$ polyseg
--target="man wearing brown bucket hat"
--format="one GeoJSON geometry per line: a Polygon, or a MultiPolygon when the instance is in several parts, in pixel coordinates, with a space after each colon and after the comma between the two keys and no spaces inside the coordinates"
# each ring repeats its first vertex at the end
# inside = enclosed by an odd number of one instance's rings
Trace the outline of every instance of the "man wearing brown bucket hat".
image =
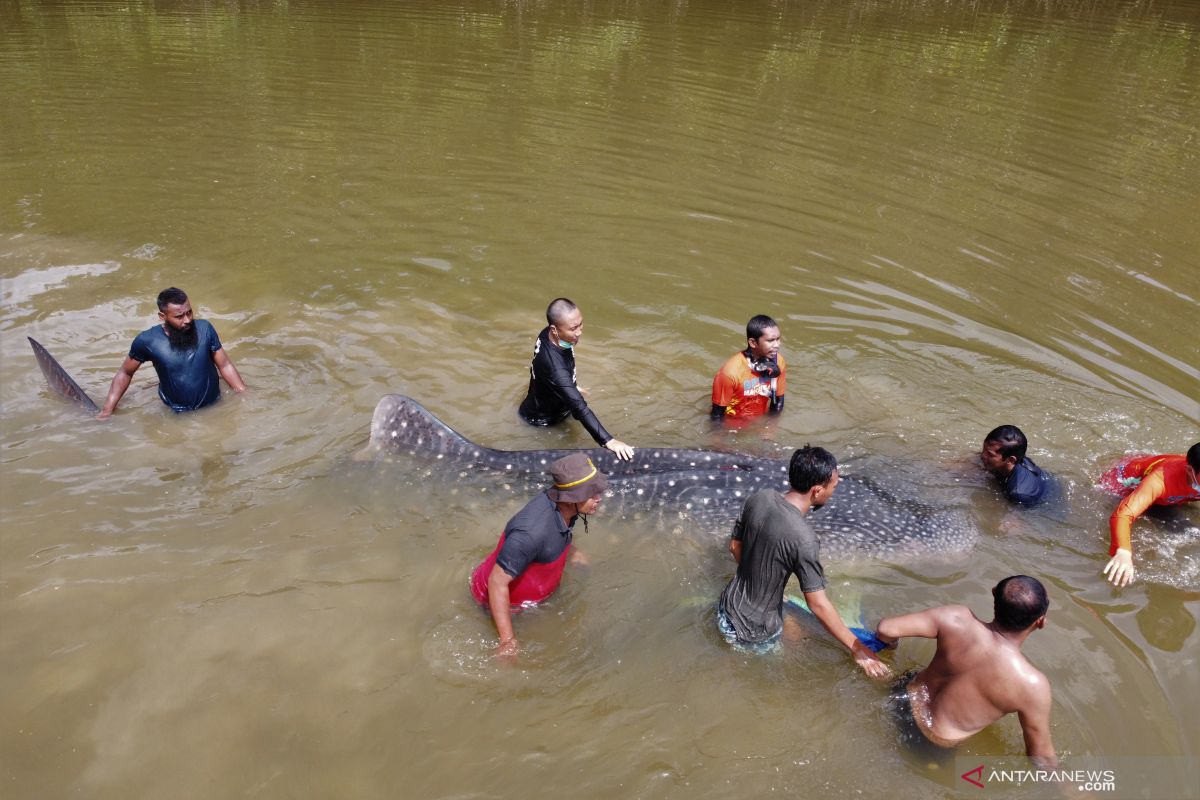
{"type": "Polygon", "coordinates": [[[583,517],[586,531],[587,516],[597,510],[607,481],[585,452],[577,452],[555,461],[551,466],[552,485],[533,499],[507,523],[496,547],[490,555],[472,571],[471,590],[476,600],[489,608],[499,637],[497,655],[512,656],[519,650],[511,622],[511,609],[539,603],[549,597],[558,586],[570,551],[573,525],[578,517],[583,517]]]}

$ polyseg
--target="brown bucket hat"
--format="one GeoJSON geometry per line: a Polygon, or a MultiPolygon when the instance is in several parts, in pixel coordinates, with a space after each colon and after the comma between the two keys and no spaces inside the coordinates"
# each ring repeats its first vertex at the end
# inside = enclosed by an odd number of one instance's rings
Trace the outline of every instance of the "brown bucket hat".
{"type": "Polygon", "coordinates": [[[564,457],[554,462],[551,466],[552,486],[546,491],[550,498],[556,502],[570,502],[581,503],[604,491],[607,485],[606,477],[593,463],[586,453],[578,452],[564,457]]]}

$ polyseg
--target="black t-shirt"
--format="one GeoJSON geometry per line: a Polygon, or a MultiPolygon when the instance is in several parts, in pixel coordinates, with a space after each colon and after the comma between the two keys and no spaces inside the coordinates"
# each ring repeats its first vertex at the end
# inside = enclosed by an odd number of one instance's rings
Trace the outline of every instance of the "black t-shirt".
{"type": "Polygon", "coordinates": [[[161,324],[139,334],[131,345],[129,357],[141,362],[151,360],[159,379],[158,393],[161,400],[175,411],[190,411],[209,405],[220,398],[219,375],[211,356],[222,347],[214,327],[207,320],[197,319],[193,323],[196,329],[197,341],[195,347],[180,350],[174,349],[161,324]]]}
{"type": "Polygon", "coordinates": [[[523,573],[531,563],[551,563],[558,559],[572,542],[571,526],[565,523],[554,501],[544,492],[531,499],[506,525],[504,542],[495,562],[509,575],[515,579],[523,573]]]}
{"type": "Polygon", "coordinates": [[[564,419],[568,414],[579,420],[596,442],[602,446],[613,438],[603,427],[576,386],[575,360],[572,350],[562,348],[550,341],[548,325],[540,333],[535,343],[533,357],[530,368],[530,382],[528,392],[519,409],[519,413],[523,419],[531,424],[542,426],[551,425],[564,419]]]}
{"type": "Polygon", "coordinates": [[[819,540],[799,509],[787,502],[779,491],[768,489],[757,492],[748,499],[734,528],[733,538],[742,542],[741,558],[736,573],[721,595],[721,604],[740,641],[751,644],[768,641],[782,629],[784,591],[791,574],[797,575],[802,593],[822,590],[826,584],[819,558],[819,540]]]}
{"type": "Polygon", "coordinates": [[[1030,458],[1022,458],[1003,482],[1002,489],[1007,498],[1023,505],[1036,505],[1046,497],[1051,484],[1051,479],[1048,473],[1041,469],[1030,458]]]}

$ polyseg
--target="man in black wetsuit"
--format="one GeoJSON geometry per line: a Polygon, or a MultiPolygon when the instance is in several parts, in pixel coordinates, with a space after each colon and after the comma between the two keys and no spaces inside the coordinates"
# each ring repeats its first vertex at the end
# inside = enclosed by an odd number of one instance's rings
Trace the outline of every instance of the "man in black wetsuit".
{"type": "Polygon", "coordinates": [[[985,438],[980,455],[982,466],[1000,481],[1001,489],[1007,498],[1022,505],[1031,506],[1037,504],[1047,497],[1052,484],[1051,476],[1040,468],[1030,459],[1026,457],[1027,439],[1020,429],[1012,425],[1002,425],[992,430],[985,438]]]}
{"type": "Polygon", "coordinates": [[[103,407],[96,418],[105,419],[111,415],[128,388],[135,372],[147,360],[152,361],[160,382],[158,393],[161,400],[176,412],[195,410],[215,402],[220,398],[219,374],[238,394],[247,389],[238,372],[224,350],[213,326],[205,320],[193,319],[193,311],[186,293],[174,286],[161,292],[157,299],[160,324],[143,332],[136,337],[124,362],[113,379],[103,407]]]}
{"type": "Polygon", "coordinates": [[[573,349],[581,337],[583,322],[582,313],[574,303],[566,298],[557,298],[548,305],[546,315],[549,325],[541,331],[535,343],[530,372],[530,382],[527,395],[519,407],[519,414],[528,423],[540,426],[552,425],[570,415],[579,420],[597,443],[613,452],[622,460],[632,460],[634,449],[608,433],[588,406],[585,398],[577,387],[573,349]]]}

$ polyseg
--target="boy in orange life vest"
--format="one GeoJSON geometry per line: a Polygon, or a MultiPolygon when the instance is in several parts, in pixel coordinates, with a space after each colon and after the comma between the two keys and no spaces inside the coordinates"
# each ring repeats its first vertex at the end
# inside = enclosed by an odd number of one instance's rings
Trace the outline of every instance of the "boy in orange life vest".
{"type": "Polygon", "coordinates": [[[778,325],[770,316],[756,315],[746,325],[747,348],[728,359],[713,379],[711,418],[717,420],[728,418],[745,418],[782,411],[786,386],[785,363],[779,352],[781,337],[778,325]]]}
{"type": "Polygon", "coordinates": [[[600,472],[584,452],[575,452],[556,461],[551,466],[552,486],[535,497],[507,523],[496,547],[490,555],[473,570],[470,583],[472,593],[476,600],[489,608],[499,637],[497,656],[514,657],[518,649],[511,621],[511,608],[542,602],[553,593],[559,584],[572,545],[572,527],[582,515],[586,531],[588,515],[596,511],[607,483],[605,474],[600,472]]]}
{"type": "Polygon", "coordinates": [[[1110,517],[1110,559],[1103,571],[1109,581],[1120,588],[1134,581],[1135,573],[1132,563],[1131,524],[1152,505],[1172,505],[1200,500],[1200,442],[1191,446],[1186,455],[1156,455],[1127,457],[1102,475],[1097,485],[1104,490],[1124,498],[1110,517]]]}

